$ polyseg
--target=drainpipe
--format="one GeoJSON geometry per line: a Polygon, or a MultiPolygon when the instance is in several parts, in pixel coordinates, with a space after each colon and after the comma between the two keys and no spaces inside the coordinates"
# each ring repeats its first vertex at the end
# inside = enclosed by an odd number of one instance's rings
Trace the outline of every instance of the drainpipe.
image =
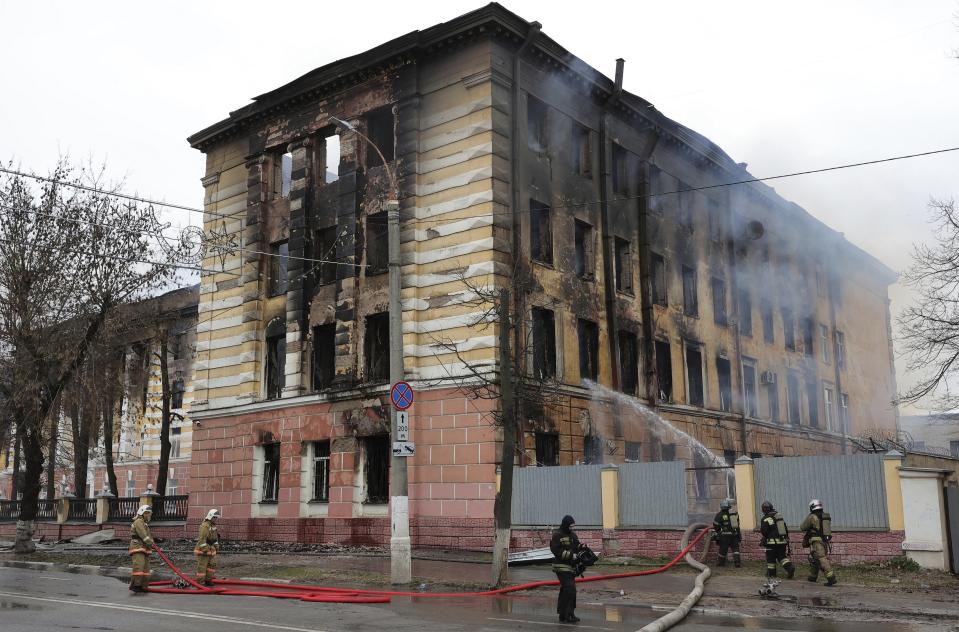
{"type": "Polygon", "coordinates": [[[603,246],[604,283],[607,323],[607,336],[611,362],[611,373],[613,388],[618,390],[620,386],[617,346],[618,331],[616,313],[616,296],[613,259],[614,247],[614,237],[609,229],[612,223],[610,215],[609,196],[610,179],[609,174],[609,158],[611,151],[609,139],[609,112],[621,98],[624,66],[624,59],[620,58],[616,60],[616,68],[614,89],[603,105],[600,128],[600,195],[602,240],[603,246]]]}
{"type": "MultiPolygon", "coordinates": [[[[521,194],[525,187],[520,185],[522,148],[520,140],[520,132],[521,62],[523,56],[536,40],[542,29],[541,23],[534,21],[530,25],[525,39],[513,57],[513,68],[511,89],[512,93],[510,117],[511,121],[511,158],[510,162],[511,172],[511,241],[510,250],[512,270],[512,283],[514,283],[518,272],[520,255],[519,238],[521,228],[519,210],[521,206],[521,194]]],[[[516,315],[524,304],[525,296],[521,297],[519,291],[512,291],[510,299],[510,314],[516,315]]],[[[511,344],[514,357],[514,367],[523,366],[519,361],[519,329],[514,326],[511,344]]],[[[525,465],[525,448],[522,419],[517,419],[515,425],[521,449],[521,465],[525,465]]]]}

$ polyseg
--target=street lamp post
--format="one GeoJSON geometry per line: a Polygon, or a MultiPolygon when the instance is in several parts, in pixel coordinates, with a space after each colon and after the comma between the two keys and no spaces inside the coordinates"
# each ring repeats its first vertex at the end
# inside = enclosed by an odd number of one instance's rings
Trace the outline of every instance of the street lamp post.
{"type": "MultiPolygon", "coordinates": [[[[390,383],[394,384],[405,379],[403,347],[401,284],[400,224],[399,219],[399,189],[395,175],[380,149],[373,141],[347,121],[330,117],[338,126],[357,135],[377,152],[386,170],[390,184],[390,197],[385,203],[388,223],[388,254],[390,374],[390,383]]],[[[408,584],[411,580],[411,546],[410,539],[407,465],[406,458],[393,455],[390,463],[391,555],[391,580],[393,584],[408,584]]],[[[397,408],[390,402],[390,431],[391,443],[397,439],[397,408]]]]}

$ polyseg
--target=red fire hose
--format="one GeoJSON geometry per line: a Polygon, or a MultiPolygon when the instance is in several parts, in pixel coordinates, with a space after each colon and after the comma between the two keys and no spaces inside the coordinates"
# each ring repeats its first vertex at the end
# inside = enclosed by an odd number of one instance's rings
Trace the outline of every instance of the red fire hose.
{"type": "MultiPolygon", "coordinates": [[[[157,553],[176,575],[193,587],[192,589],[174,588],[172,580],[151,582],[148,589],[152,592],[175,594],[205,594],[270,597],[284,599],[296,599],[308,602],[355,603],[389,603],[392,596],[403,596],[428,598],[472,597],[493,596],[542,587],[559,585],[558,580],[545,580],[485,591],[445,593],[428,593],[422,592],[371,590],[235,580],[215,580],[215,587],[208,587],[200,584],[181,572],[158,546],[153,546],[157,553]]],[[[709,532],[704,528],[676,557],[663,566],[648,570],[583,577],[576,579],[576,583],[583,583],[656,574],[666,571],[674,566],[709,532]]]]}

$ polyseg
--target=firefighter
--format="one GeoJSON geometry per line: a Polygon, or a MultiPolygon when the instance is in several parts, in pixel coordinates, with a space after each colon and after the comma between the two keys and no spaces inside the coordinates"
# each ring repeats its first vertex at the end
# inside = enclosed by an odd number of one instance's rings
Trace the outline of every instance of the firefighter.
{"type": "Polygon", "coordinates": [[[150,574],[150,565],[149,556],[155,544],[148,525],[152,515],[152,509],[150,505],[141,505],[131,525],[131,538],[129,548],[129,553],[132,558],[132,575],[129,589],[135,593],[142,593],[147,592],[150,574]]]}
{"type": "Polygon", "coordinates": [[[763,517],[760,524],[761,540],[761,545],[766,551],[766,576],[772,578],[777,577],[777,564],[781,564],[789,579],[793,579],[795,568],[789,557],[789,539],[788,530],[784,520],[780,514],[776,512],[771,502],[767,500],[762,503],[763,517]]]}
{"type": "Polygon", "coordinates": [[[726,566],[727,552],[731,547],[733,554],[734,567],[741,567],[741,559],[740,548],[741,536],[738,513],[732,509],[731,499],[725,499],[721,502],[720,510],[715,516],[713,524],[714,536],[719,545],[718,566],[726,566]]]}
{"type": "Polygon", "coordinates": [[[810,513],[801,524],[800,528],[804,533],[803,545],[811,549],[809,557],[811,567],[808,581],[816,583],[821,569],[826,579],[826,586],[832,586],[836,584],[837,580],[828,557],[829,545],[832,537],[831,530],[831,516],[823,511],[823,506],[820,500],[814,499],[809,502],[810,513]]]}
{"type": "Polygon", "coordinates": [[[578,554],[580,546],[579,539],[572,529],[575,525],[575,521],[572,516],[566,515],[562,520],[560,527],[553,532],[550,544],[550,549],[554,556],[553,570],[556,574],[560,583],[560,588],[557,605],[557,611],[560,623],[576,623],[581,620],[575,616],[576,598],[575,573],[574,566],[578,559],[578,554]]]}
{"type": "Polygon", "coordinates": [[[213,586],[213,580],[215,576],[216,562],[216,557],[218,553],[218,532],[216,523],[220,515],[217,509],[210,509],[200,526],[197,544],[194,551],[197,559],[197,566],[196,581],[207,586],[213,586]]]}

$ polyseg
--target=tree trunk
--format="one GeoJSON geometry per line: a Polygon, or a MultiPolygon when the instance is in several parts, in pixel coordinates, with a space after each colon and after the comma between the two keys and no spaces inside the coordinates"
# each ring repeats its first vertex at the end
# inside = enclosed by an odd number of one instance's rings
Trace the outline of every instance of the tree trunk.
{"type": "Polygon", "coordinates": [[[46,490],[46,495],[47,499],[52,499],[56,498],[56,458],[59,436],[60,406],[54,408],[50,418],[50,437],[48,446],[47,463],[46,490]]]}
{"type": "Polygon", "coordinates": [[[113,495],[119,497],[116,474],[114,466],[113,445],[113,415],[115,407],[114,402],[114,390],[111,384],[109,388],[108,406],[103,410],[103,437],[105,464],[110,490],[113,495]]]}
{"type": "Polygon", "coordinates": [[[502,413],[501,423],[503,432],[500,488],[497,492],[494,505],[494,518],[495,538],[493,552],[492,585],[496,587],[504,585],[508,580],[508,560],[511,531],[511,512],[513,469],[515,446],[515,397],[513,381],[513,362],[510,341],[511,330],[510,307],[510,289],[503,289],[500,293],[498,306],[499,336],[498,352],[500,369],[500,390],[502,413]]]}
{"type": "Polygon", "coordinates": [[[170,382],[168,368],[168,332],[164,329],[161,333],[161,344],[160,359],[162,398],[162,409],[160,435],[160,458],[155,492],[165,496],[168,473],[169,457],[171,446],[169,437],[170,433],[171,417],[170,405],[171,401],[170,382]]]}
{"type": "Polygon", "coordinates": [[[74,493],[78,498],[87,498],[87,486],[89,451],[89,407],[75,403],[73,409],[72,421],[73,439],[74,493]]]}
{"type": "Polygon", "coordinates": [[[22,456],[22,423],[18,423],[15,433],[14,438],[13,474],[11,484],[11,500],[17,500],[19,494],[22,490],[22,482],[20,473],[20,469],[22,456]]]}
{"type": "Polygon", "coordinates": [[[23,496],[20,507],[20,518],[17,524],[14,552],[18,554],[31,553],[35,551],[35,544],[32,539],[35,528],[35,522],[38,506],[38,501],[44,467],[43,441],[40,427],[38,426],[31,430],[24,432],[23,439],[23,446],[26,465],[26,469],[23,484],[23,496]]]}

